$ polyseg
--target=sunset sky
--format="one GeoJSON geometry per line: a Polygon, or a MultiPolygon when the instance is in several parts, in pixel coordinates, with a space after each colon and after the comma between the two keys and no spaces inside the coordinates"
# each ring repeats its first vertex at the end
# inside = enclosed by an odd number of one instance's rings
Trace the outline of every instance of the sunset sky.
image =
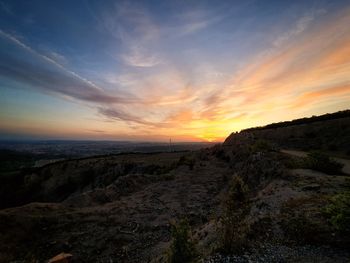
{"type": "Polygon", "coordinates": [[[167,141],[170,137],[174,141],[221,141],[231,133],[249,127],[341,110],[350,108],[350,1],[266,1],[92,1],[88,0],[66,1],[28,1],[0,0],[0,139],[85,139],[110,140],[167,141]]]}

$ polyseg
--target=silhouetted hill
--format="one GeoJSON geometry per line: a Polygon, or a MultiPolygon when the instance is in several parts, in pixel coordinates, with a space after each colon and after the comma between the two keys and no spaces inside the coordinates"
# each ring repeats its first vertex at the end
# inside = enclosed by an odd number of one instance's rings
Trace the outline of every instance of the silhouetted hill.
{"type": "Polygon", "coordinates": [[[323,115],[317,116],[308,117],[297,119],[290,121],[286,121],[275,123],[269,124],[265,126],[256,127],[248,128],[241,131],[243,132],[247,132],[251,131],[268,129],[286,127],[295,125],[308,124],[321,121],[325,121],[339,119],[350,117],[350,110],[343,110],[345,111],[341,111],[333,113],[328,113],[323,115]]]}
{"type": "Polygon", "coordinates": [[[280,147],[284,148],[305,150],[309,151],[314,150],[328,151],[335,152],[342,155],[350,155],[350,111],[348,110],[325,115],[310,117],[312,118],[304,118],[291,121],[276,123],[261,127],[257,127],[243,130],[239,133],[233,133],[225,140],[224,145],[230,145],[237,140],[245,140],[246,137],[253,137],[257,139],[266,140],[276,144],[280,147]]]}

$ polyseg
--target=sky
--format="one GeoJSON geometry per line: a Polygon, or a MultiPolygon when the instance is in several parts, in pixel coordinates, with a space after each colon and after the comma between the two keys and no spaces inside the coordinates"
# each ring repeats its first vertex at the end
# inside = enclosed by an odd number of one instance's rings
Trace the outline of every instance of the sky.
{"type": "Polygon", "coordinates": [[[222,141],[232,132],[247,128],[286,120],[338,111],[350,108],[350,1],[284,1],[253,0],[239,1],[100,1],[96,0],[54,1],[33,1],[0,0],[0,139],[68,139],[160,141],[222,141]]]}

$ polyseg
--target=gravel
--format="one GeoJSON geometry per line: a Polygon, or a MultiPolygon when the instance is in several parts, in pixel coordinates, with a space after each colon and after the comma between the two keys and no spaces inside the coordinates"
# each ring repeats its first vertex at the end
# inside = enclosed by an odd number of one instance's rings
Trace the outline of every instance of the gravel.
{"type": "Polygon", "coordinates": [[[328,262],[332,263],[341,262],[350,262],[350,253],[346,251],[340,250],[336,250],[329,247],[301,246],[289,247],[281,245],[267,245],[257,250],[253,250],[248,253],[241,255],[236,255],[226,256],[217,254],[203,261],[203,263],[272,263],[295,262],[328,262]]]}

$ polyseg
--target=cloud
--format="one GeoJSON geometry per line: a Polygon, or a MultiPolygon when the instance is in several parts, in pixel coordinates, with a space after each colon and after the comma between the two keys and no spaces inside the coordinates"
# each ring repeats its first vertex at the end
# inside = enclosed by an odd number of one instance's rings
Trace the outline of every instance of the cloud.
{"type": "Polygon", "coordinates": [[[37,56],[49,63],[61,69],[67,73],[79,79],[83,82],[96,89],[100,89],[97,85],[86,79],[73,71],[69,70],[59,63],[53,59],[45,55],[39,53],[29,46],[22,42],[14,36],[5,32],[0,29],[0,36],[1,36],[11,41],[20,47],[37,56]]]}
{"type": "Polygon", "coordinates": [[[98,109],[99,113],[108,118],[111,119],[123,121],[130,122],[138,124],[145,126],[150,126],[154,127],[155,126],[159,127],[165,124],[163,123],[155,123],[148,121],[145,120],[135,115],[124,112],[122,110],[110,107],[106,108],[101,107],[98,109]]]}
{"type": "Polygon", "coordinates": [[[66,57],[61,54],[58,53],[53,51],[48,51],[48,57],[60,64],[63,65],[68,64],[68,61],[66,57]]]}
{"type": "Polygon", "coordinates": [[[326,9],[316,9],[318,10],[313,10],[307,13],[298,20],[295,24],[294,28],[293,28],[279,36],[273,43],[273,45],[277,47],[282,45],[284,44],[291,39],[302,33],[310,26],[311,22],[315,20],[317,17],[326,13],[326,9]]]}
{"type": "Polygon", "coordinates": [[[104,10],[100,16],[99,14],[100,27],[107,31],[109,35],[114,36],[120,46],[120,48],[116,57],[121,58],[124,63],[129,66],[144,68],[153,67],[161,63],[162,61],[161,57],[154,50],[154,44],[160,39],[160,27],[153,21],[152,17],[145,8],[135,3],[124,2],[115,5],[109,10],[104,10]]]}
{"type": "Polygon", "coordinates": [[[147,125],[152,125],[152,123],[144,121],[139,117],[133,116],[125,112],[116,109],[116,105],[133,104],[143,103],[141,100],[129,94],[124,93],[120,96],[108,93],[97,85],[65,67],[54,60],[54,59],[39,53],[13,36],[8,34],[0,30],[0,36],[13,43],[22,50],[13,52],[0,52],[0,76],[11,81],[24,84],[33,88],[46,92],[57,94],[67,98],[71,98],[75,100],[91,103],[94,107],[98,107],[98,112],[108,118],[122,120],[147,125]]]}
{"type": "Polygon", "coordinates": [[[175,16],[177,26],[172,30],[168,28],[166,31],[171,32],[172,36],[179,37],[187,36],[188,35],[193,34],[201,30],[203,30],[212,25],[222,20],[225,17],[219,14],[214,14],[207,10],[203,9],[197,9],[188,11],[183,14],[175,16]]]}
{"type": "Polygon", "coordinates": [[[168,117],[168,122],[173,123],[183,123],[185,124],[196,119],[195,115],[192,109],[184,109],[177,112],[168,117]]]}
{"type": "Polygon", "coordinates": [[[343,95],[348,96],[350,99],[350,80],[349,83],[342,85],[323,89],[314,91],[306,92],[300,95],[291,103],[290,108],[295,109],[301,108],[307,106],[308,106],[316,102],[321,102],[321,100],[328,99],[343,95]]]}
{"type": "Polygon", "coordinates": [[[125,63],[130,66],[139,67],[153,67],[161,63],[161,61],[159,57],[153,54],[154,55],[146,55],[146,54],[145,50],[139,47],[135,47],[130,50],[128,54],[121,55],[125,63]]]}
{"type": "Polygon", "coordinates": [[[324,24],[308,34],[305,38],[296,39],[294,45],[285,47],[276,48],[269,56],[254,62],[241,71],[241,73],[234,78],[231,84],[234,92],[241,91],[252,92],[256,94],[257,91],[262,91],[281,90],[286,87],[295,90],[305,84],[304,88],[311,88],[315,85],[325,84],[329,81],[328,77],[332,78],[345,67],[350,66],[346,63],[350,57],[348,46],[350,42],[350,30],[347,25],[350,21],[350,16],[346,14],[327,24],[324,24]],[[325,58],[332,58],[337,57],[337,60],[332,70],[329,69],[325,58]],[[318,75],[320,71],[324,71],[322,75],[318,75]]]}
{"type": "Polygon", "coordinates": [[[190,24],[185,24],[182,30],[182,31],[181,35],[185,35],[190,34],[205,28],[209,25],[209,22],[207,21],[195,21],[197,22],[188,23],[190,24]]]}
{"type": "Polygon", "coordinates": [[[168,55],[161,51],[169,45],[169,41],[175,41],[184,37],[195,33],[206,28],[211,25],[221,20],[222,16],[212,13],[207,10],[203,9],[187,11],[182,14],[171,14],[161,23],[153,16],[145,6],[136,3],[124,2],[112,6],[109,10],[105,10],[98,15],[98,19],[101,28],[116,39],[118,46],[116,57],[121,58],[124,63],[129,66],[141,68],[147,68],[156,66],[171,59],[167,59],[168,55]]]}
{"type": "Polygon", "coordinates": [[[97,89],[73,75],[68,74],[59,70],[42,65],[39,66],[32,63],[2,54],[0,54],[1,59],[0,62],[0,76],[14,81],[19,82],[44,91],[57,93],[78,100],[99,103],[115,104],[122,103],[131,103],[136,101],[135,98],[129,98],[109,95],[99,89],[97,89]]]}

